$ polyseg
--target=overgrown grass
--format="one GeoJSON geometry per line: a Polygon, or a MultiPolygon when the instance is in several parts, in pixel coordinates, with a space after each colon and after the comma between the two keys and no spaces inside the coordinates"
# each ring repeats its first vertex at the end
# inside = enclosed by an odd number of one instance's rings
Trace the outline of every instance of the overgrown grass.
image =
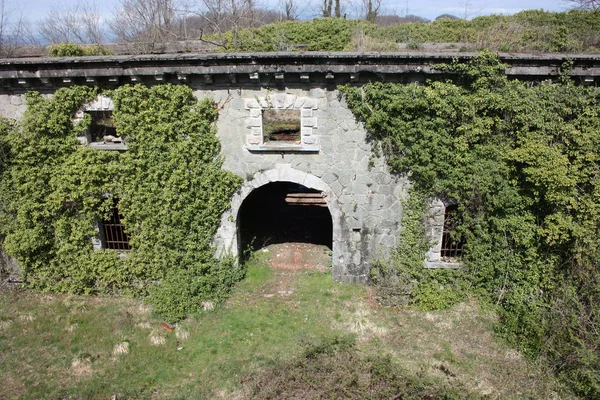
{"type": "Polygon", "coordinates": [[[318,18],[311,21],[291,21],[269,24],[254,29],[242,29],[235,38],[231,31],[211,39],[220,40],[224,43],[223,51],[292,51],[296,50],[323,51],[396,51],[400,48],[397,44],[405,44],[404,49],[420,50],[423,43],[460,43],[460,51],[475,51],[485,49],[496,51],[575,52],[599,52],[600,45],[600,13],[596,11],[573,10],[566,12],[549,12],[541,10],[528,10],[512,15],[492,15],[479,17],[469,20],[445,18],[429,22],[412,22],[383,27],[365,21],[335,18],[318,18]]]}
{"type": "Polygon", "coordinates": [[[311,271],[276,271],[267,266],[265,254],[251,259],[246,279],[236,287],[230,300],[221,307],[203,312],[182,322],[170,333],[147,307],[136,300],[126,299],[52,296],[6,291],[0,295],[0,398],[39,398],[106,399],[115,394],[120,399],[238,398],[289,398],[290,393],[305,394],[311,398],[390,398],[402,392],[406,398],[479,398],[485,396],[508,398],[549,398],[558,387],[540,368],[529,364],[514,350],[504,348],[493,340],[491,332],[495,317],[468,302],[455,309],[434,313],[379,309],[366,286],[333,284],[330,273],[311,271]]]}

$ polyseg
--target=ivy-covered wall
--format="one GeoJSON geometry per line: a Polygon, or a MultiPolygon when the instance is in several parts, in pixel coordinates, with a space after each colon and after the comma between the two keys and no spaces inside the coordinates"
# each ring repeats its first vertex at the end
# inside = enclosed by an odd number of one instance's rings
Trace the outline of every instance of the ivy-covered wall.
{"type": "Polygon", "coordinates": [[[233,174],[221,169],[220,144],[215,135],[216,109],[210,100],[198,101],[186,86],[160,85],[151,88],[127,85],[106,93],[115,101],[114,118],[119,133],[127,137],[129,149],[126,153],[100,151],[78,144],[77,138],[90,124],[89,114],[77,124],[72,123],[75,113],[83,104],[96,98],[98,89],[86,87],[75,87],[57,90],[51,98],[45,98],[34,92],[27,94],[27,108],[20,122],[3,121],[0,139],[3,151],[0,187],[0,232],[5,250],[19,261],[27,287],[39,290],[66,293],[114,293],[148,295],[156,310],[170,320],[177,320],[200,306],[201,302],[219,302],[232,284],[244,274],[231,260],[215,260],[211,241],[220,220],[241,180],[233,174]],[[119,208],[131,239],[131,250],[123,259],[115,250],[93,251],[92,238],[97,235],[96,222],[106,217],[115,199],[119,198],[119,208]]]}
{"type": "Polygon", "coordinates": [[[483,53],[469,63],[439,66],[461,73],[458,82],[429,82],[423,85],[406,85],[379,83],[343,88],[350,109],[362,120],[383,153],[391,170],[397,174],[410,173],[414,185],[404,218],[400,244],[392,261],[372,270],[372,277],[380,286],[383,299],[390,304],[412,303],[427,309],[444,307],[472,295],[497,308],[501,315],[498,332],[529,355],[545,357],[565,381],[587,399],[600,396],[600,252],[599,234],[600,220],[600,88],[576,86],[568,79],[568,63],[559,82],[528,83],[506,79],[503,65],[491,53],[483,53]],[[422,260],[428,246],[424,241],[422,217],[427,199],[444,196],[458,202],[461,217],[455,234],[467,239],[462,271],[422,269],[422,260]]]}
{"type": "MultiPolygon", "coordinates": [[[[408,181],[405,176],[393,176],[382,158],[374,158],[365,128],[356,119],[335,87],[324,88],[307,85],[300,88],[244,88],[235,91],[227,90],[196,91],[197,97],[211,96],[219,106],[220,117],[217,124],[217,135],[221,142],[225,168],[245,179],[241,189],[233,198],[233,207],[224,214],[215,240],[221,248],[237,250],[238,210],[245,197],[253,190],[271,182],[284,181],[298,183],[323,193],[333,219],[333,278],[340,282],[367,282],[370,265],[374,260],[388,256],[397,243],[402,213],[401,199],[406,196],[408,181]],[[297,110],[300,116],[301,136],[298,144],[291,144],[291,150],[280,151],[263,143],[261,114],[263,109],[280,109],[297,110]]],[[[270,223],[269,216],[265,211],[265,224],[270,223]]],[[[319,225],[313,229],[323,229],[319,225]]]]}

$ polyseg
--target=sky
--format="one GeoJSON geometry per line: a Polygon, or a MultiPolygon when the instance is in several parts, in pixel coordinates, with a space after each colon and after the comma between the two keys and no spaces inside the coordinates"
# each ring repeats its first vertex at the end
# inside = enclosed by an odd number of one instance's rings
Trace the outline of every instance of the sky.
{"type": "MultiPolygon", "coordinates": [[[[502,1],[480,0],[383,0],[384,8],[384,13],[394,13],[402,16],[408,14],[417,15],[429,19],[433,19],[442,14],[450,14],[469,19],[477,16],[493,14],[513,14],[526,9],[543,9],[549,11],[563,11],[572,7],[566,0],[555,0],[550,2],[541,0],[506,0],[502,1]]],[[[24,17],[33,23],[45,17],[50,10],[58,6],[68,7],[76,5],[80,0],[4,0],[6,9],[20,11],[24,17]]],[[[98,0],[97,3],[100,11],[104,18],[109,19],[121,0],[98,0]]],[[[305,6],[304,13],[312,17],[316,12],[317,7],[305,6]]],[[[268,5],[273,4],[272,8],[276,7],[278,0],[259,0],[259,3],[268,5]]],[[[305,0],[298,0],[299,4],[310,4],[305,0]]],[[[353,14],[349,8],[348,15],[353,14]]],[[[320,0],[312,0],[316,4],[320,0]]],[[[349,2],[341,0],[342,4],[349,2]]],[[[361,0],[354,0],[355,4],[361,0]]]]}

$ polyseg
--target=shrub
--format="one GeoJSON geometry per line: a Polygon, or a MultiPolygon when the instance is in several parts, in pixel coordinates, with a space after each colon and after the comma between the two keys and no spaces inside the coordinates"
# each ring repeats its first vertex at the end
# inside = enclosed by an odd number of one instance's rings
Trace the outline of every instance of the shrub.
{"type": "Polygon", "coordinates": [[[53,57],[70,57],[93,56],[108,55],[112,54],[109,50],[104,47],[100,45],[87,45],[83,46],[78,44],[69,42],[63,43],[50,45],[49,50],[49,55],[53,57]]]}
{"type": "Polygon", "coordinates": [[[187,86],[161,85],[150,88],[127,85],[110,92],[115,104],[114,117],[119,133],[128,137],[129,152],[125,153],[97,151],[77,144],[76,136],[88,127],[89,119],[75,125],[72,118],[79,107],[97,96],[97,89],[82,87],[58,89],[52,98],[43,98],[39,93],[28,93],[26,113],[20,124],[0,124],[0,142],[5,155],[0,184],[0,237],[4,237],[3,248],[19,260],[28,288],[61,293],[146,294],[153,282],[160,282],[150,296],[158,311],[173,320],[201,308],[200,299],[221,300],[243,272],[229,261],[222,264],[215,259],[211,241],[218,226],[222,212],[229,207],[229,199],[242,180],[221,168],[220,148],[213,123],[217,114],[210,100],[198,101],[187,86]],[[97,235],[95,222],[105,219],[114,203],[114,198],[120,198],[119,206],[132,247],[124,259],[114,250],[92,250],[91,238],[97,235]],[[169,298],[174,292],[179,297],[169,298]]]}
{"type": "Polygon", "coordinates": [[[414,202],[405,208],[400,245],[390,264],[382,266],[373,274],[378,283],[383,280],[383,296],[390,289],[402,288],[409,300],[426,309],[442,307],[464,298],[466,290],[497,306],[502,318],[497,332],[532,357],[542,354],[548,358],[558,374],[584,397],[599,397],[600,378],[596,372],[600,367],[600,334],[596,328],[600,322],[599,249],[600,204],[596,201],[600,186],[597,174],[600,157],[600,89],[573,85],[568,78],[568,64],[558,83],[531,84],[508,80],[503,72],[504,67],[493,54],[484,52],[467,64],[440,65],[436,68],[459,73],[461,85],[450,82],[429,82],[423,86],[373,83],[360,88],[343,87],[350,109],[362,120],[383,153],[391,170],[397,174],[411,174],[414,202]],[[457,229],[466,237],[462,271],[423,271],[422,262],[424,253],[418,242],[422,199],[440,195],[455,199],[461,206],[462,218],[457,229]]]}

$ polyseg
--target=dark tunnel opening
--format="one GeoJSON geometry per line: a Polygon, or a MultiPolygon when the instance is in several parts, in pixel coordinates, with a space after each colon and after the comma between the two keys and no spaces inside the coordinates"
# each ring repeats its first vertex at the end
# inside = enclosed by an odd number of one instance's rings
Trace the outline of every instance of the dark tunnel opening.
{"type": "Polygon", "coordinates": [[[271,244],[275,244],[295,242],[324,245],[332,250],[332,218],[325,199],[320,192],[295,183],[287,182],[274,182],[256,189],[245,199],[239,211],[238,218],[238,229],[239,247],[242,251],[249,250],[255,251],[271,244]]]}

